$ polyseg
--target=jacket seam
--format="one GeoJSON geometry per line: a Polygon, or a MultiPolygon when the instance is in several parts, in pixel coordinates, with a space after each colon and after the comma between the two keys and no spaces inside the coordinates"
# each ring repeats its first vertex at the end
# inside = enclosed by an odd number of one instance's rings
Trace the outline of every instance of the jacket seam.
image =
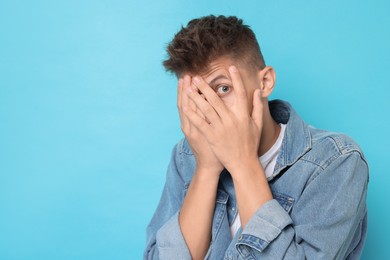
{"type": "Polygon", "coordinates": [[[183,168],[184,168],[183,156],[182,155],[183,145],[183,141],[185,139],[182,139],[181,141],[180,139],[178,146],[177,144],[177,148],[175,156],[175,162],[177,169],[178,174],[182,182],[184,188],[186,187],[186,183],[184,179],[184,178],[181,173],[183,168]]]}
{"type": "Polygon", "coordinates": [[[314,173],[312,177],[308,180],[308,184],[313,181],[323,172],[335,161],[343,155],[348,155],[348,153],[357,152],[358,152],[360,157],[362,157],[361,154],[357,148],[353,146],[352,145],[353,149],[349,150],[345,148],[347,147],[341,143],[339,139],[335,136],[330,135],[332,136],[327,136],[325,139],[332,141],[332,143],[338,151],[329,158],[321,165],[318,164],[313,162],[312,163],[319,166],[320,170],[316,173],[314,173]]]}
{"type": "Polygon", "coordinates": [[[302,157],[300,160],[307,162],[319,167],[320,168],[322,169],[320,170],[324,170],[324,167],[320,164],[310,160],[302,157]]]}
{"type": "Polygon", "coordinates": [[[334,142],[339,150],[340,153],[342,154],[346,154],[354,152],[357,152],[362,160],[364,161],[367,166],[368,166],[367,160],[366,159],[360,148],[358,147],[354,144],[343,144],[338,137],[339,136],[328,136],[328,138],[331,138],[334,142]]]}
{"type": "MultiPolygon", "coordinates": [[[[338,159],[342,156],[345,155],[345,156],[354,154],[354,153],[358,154],[361,159],[361,157],[360,152],[356,150],[352,150],[347,152],[332,156],[331,158],[327,160],[327,164],[326,167],[322,168],[321,169],[321,170],[316,173],[309,179],[308,184],[315,180],[318,176],[326,170],[338,159]]],[[[364,159],[363,161],[365,162],[364,159]]]]}

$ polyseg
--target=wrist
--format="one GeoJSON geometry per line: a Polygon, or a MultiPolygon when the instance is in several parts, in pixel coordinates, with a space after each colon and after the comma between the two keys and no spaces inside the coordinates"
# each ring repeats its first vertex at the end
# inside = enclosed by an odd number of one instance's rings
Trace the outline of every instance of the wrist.
{"type": "Polygon", "coordinates": [[[242,227],[244,228],[257,209],[273,198],[272,193],[265,174],[263,167],[257,159],[256,163],[252,161],[242,164],[234,168],[232,175],[238,206],[240,214],[242,227]]]}
{"type": "Polygon", "coordinates": [[[194,177],[201,181],[218,181],[219,179],[220,173],[221,173],[223,168],[221,169],[217,167],[203,167],[197,166],[195,170],[194,177]]]}
{"type": "Polygon", "coordinates": [[[193,190],[197,190],[201,192],[202,196],[206,196],[206,194],[208,194],[214,196],[218,186],[219,179],[219,175],[213,174],[206,170],[197,168],[191,181],[190,188],[193,190]]]}
{"type": "Polygon", "coordinates": [[[219,164],[213,163],[202,163],[198,161],[196,163],[196,167],[195,172],[202,172],[200,173],[208,172],[209,175],[218,175],[218,177],[224,168],[222,164],[218,163],[219,164]]]}
{"type": "Polygon", "coordinates": [[[226,167],[227,169],[234,179],[246,178],[247,175],[259,174],[263,174],[265,176],[264,170],[258,158],[259,157],[254,157],[250,158],[246,158],[245,160],[238,160],[234,162],[233,162],[228,166],[226,167]]]}

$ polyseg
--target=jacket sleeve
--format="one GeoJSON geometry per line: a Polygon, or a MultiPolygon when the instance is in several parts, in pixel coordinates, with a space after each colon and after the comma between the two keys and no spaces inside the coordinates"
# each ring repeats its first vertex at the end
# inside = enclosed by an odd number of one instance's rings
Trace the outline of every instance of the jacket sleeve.
{"type": "Polygon", "coordinates": [[[146,248],[144,252],[144,259],[191,259],[191,257],[180,228],[178,219],[179,211],[181,207],[183,199],[184,182],[179,174],[178,167],[179,160],[178,143],[173,149],[170,162],[167,170],[166,181],[158,206],[147,228],[147,235],[146,248]]]}
{"type": "Polygon", "coordinates": [[[368,166],[357,151],[342,154],[325,168],[313,176],[299,199],[294,206],[294,214],[290,216],[275,199],[269,201],[256,211],[237,240],[236,247],[240,256],[244,259],[345,259],[351,252],[353,248],[358,246],[360,238],[352,240],[355,232],[364,232],[364,226],[366,222],[366,199],[368,179],[368,166]]]}

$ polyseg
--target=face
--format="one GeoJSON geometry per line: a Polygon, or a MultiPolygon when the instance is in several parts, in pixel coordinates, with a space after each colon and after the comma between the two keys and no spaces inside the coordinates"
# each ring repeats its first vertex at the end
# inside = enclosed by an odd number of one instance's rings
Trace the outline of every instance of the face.
{"type": "Polygon", "coordinates": [[[222,57],[211,62],[208,68],[204,73],[200,74],[203,78],[221,99],[227,107],[231,107],[235,102],[236,98],[236,94],[228,70],[229,66],[234,65],[238,68],[244,85],[246,89],[248,101],[248,110],[252,112],[253,98],[253,94],[256,88],[260,88],[261,75],[261,71],[256,72],[256,71],[248,69],[247,67],[236,62],[236,63],[231,59],[226,57],[222,57]]]}

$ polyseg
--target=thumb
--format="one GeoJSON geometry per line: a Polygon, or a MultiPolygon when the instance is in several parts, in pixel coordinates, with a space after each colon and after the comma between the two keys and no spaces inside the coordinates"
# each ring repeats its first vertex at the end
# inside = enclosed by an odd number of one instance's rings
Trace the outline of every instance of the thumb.
{"type": "Polygon", "coordinates": [[[253,97],[253,103],[252,118],[258,128],[261,129],[262,123],[263,108],[263,104],[261,98],[261,93],[260,89],[256,89],[254,92],[253,97]]]}

